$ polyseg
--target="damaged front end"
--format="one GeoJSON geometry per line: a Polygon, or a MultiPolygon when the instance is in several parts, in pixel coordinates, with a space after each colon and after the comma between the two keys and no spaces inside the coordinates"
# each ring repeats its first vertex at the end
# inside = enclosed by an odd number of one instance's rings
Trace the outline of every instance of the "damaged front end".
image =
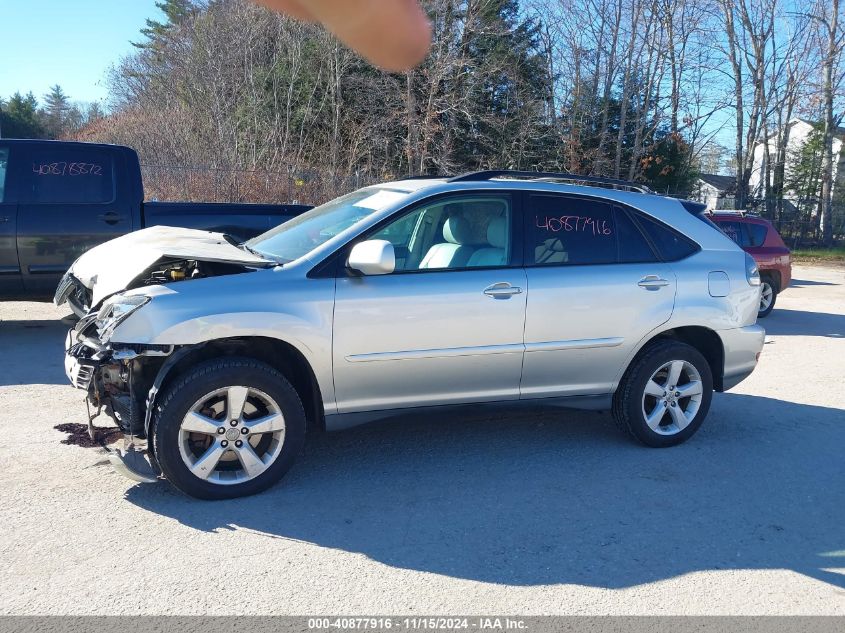
{"type": "MultiPolygon", "coordinates": [[[[138,273],[134,278],[129,280],[120,290],[126,290],[146,286],[157,285],[227,275],[246,273],[255,270],[242,264],[223,262],[212,262],[190,259],[175,259],[162,257],[152,265],[138,273]]],[[[54,304],[58,306],[67,303],[75,315],[82,318],[102,299],[102,294],[95,298],[93,289],[97,286],[97,276],[87,285],[78,278],[72,268],[64,275],[57,288],[54,298],[54,304]]]]}
{"type": "Polygon", "coordinates": [[[149,302],[154,291],[145,292],[144,287],[165,286],[213,277],[247,274],[278,265],[276,261],[268,259],[246,248],[240,248],[224,234],[180,228],[156,226],[130,233],[99,245],[80,256],[64,276],[55,294],[55,305],[68,304],[80,320],[67,336],[65,364],[67,375],[72,385],[87,392],[86,401],[89,407],[89,432],[94,440],[93,419],[103,412],[112,418],[124,434],[124,445],[121,451],[107,446],[110,461],[123,473],[138,481],[150,481],[156,479],[159,471],[152,451],[148,450],[147,439],[155,395],[166,372],[187,349],[168,345],[114,342],[111,337],[122,322],[149,302]]]}
{"type": "Polygon", "coordinates": [[[153,396],[156,377],[167,360],[174,353],[174,345],[112,344],[107,341],[116,319],[113,315],[115,304],[106,304],[103,309],[82,319],[66,336],[65,372],[73,386],[86,392],[89,433],[94,440],[93,420],[103,412],[111,418],[124,434],[123,447],[102,446],[109,452],[109,460],[118,471],[134,480],[148,482],[156,480],[160,472],[147,443],[149,400],[153,396]]]}
{"type": "Polygon", "coordinates": [[[104,300],[116,293],[145,286],[178,282],[202,278],[247,273],[262,268],[272,267],[278,263],[244,248],[239,248],[226,234],[171,227],[156,226],[129,233],[99,245],[84,253],[77,259],[62,279],[54,296],[54,302],[57,306],[67,303],[75,314],[81,318],[93,309],[98,309],[104,300]]]}

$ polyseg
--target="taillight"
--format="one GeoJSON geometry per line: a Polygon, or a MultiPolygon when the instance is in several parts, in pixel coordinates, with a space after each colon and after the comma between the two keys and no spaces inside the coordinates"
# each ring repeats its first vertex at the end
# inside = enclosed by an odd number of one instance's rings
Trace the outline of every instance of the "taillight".
{"type": "Polygon", "coordinates": [[[754,258],[747,253],[745,253],[745,261],[746,277],[750,286],[759,286],[761,283],[760,273],[754,258]]]}

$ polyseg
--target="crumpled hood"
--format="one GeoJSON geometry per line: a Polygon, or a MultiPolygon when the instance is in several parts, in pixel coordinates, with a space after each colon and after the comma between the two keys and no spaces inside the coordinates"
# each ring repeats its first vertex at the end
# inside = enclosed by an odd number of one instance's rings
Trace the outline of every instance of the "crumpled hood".
{"type": "Polygon", "coordinates": [[[226,240],[223,234],[193,229],[159,226],[155,226],[124,235],[92,248],[77,259],[68,272],[92,292],[92,306],[96,306],[104,298],[126,288],[131,282],[161,259],[181,259],[238,264],[248,266],[265,267],[276,263],[236,247],[226,240]]]}

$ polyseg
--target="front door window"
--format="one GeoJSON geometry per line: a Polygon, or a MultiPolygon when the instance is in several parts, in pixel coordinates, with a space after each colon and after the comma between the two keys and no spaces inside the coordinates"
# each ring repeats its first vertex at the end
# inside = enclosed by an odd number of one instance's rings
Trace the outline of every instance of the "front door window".
{"type": "Polygon", "coordinates": [[[442,199],[422,206],[398,218],[367,238],[387,240],[394,246],[396,258],[396,272],[508,266],[512,260],[511,237],[511,205],[508,197],[499,195],[479,195],[442,199]]]}

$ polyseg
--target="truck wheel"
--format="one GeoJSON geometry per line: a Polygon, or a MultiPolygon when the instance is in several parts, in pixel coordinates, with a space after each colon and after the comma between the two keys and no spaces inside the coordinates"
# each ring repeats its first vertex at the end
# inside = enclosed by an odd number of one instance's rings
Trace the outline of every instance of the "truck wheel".
{"type": "Polygon", "coordinates": [[[757,317],[759,319],[768,316],[772,311],[775,305],[777,295],[779,291],[778,285],[771,277],[763,276],[761,280],[761,295],[760,304],[757,317]]]}
{"type": "Polygon", "coordinates": [[[709,411],[713,388],[711,368],[705,358],[694,348],[687,344],[675,341],[659,341],[649,345],[628,369],[622,379],[613,399],[613,415],[618,425],[646,445],[653,447],[665,447],[677,445],[689,439],[698,429],[709,411]]]}
{"type": "Polygon", "coordinates": [[[268,365],[245,358],[225,358],[202,363],[179,377],[169,386],[156,407],[152,432],[154,453],[164,475],[177,488],[191,496],[203,499],[226,499],[255,494],[273,485],[287,472],[302,449],[306,426],[304,410],[298,394],[283,375],[268,365]]]}

